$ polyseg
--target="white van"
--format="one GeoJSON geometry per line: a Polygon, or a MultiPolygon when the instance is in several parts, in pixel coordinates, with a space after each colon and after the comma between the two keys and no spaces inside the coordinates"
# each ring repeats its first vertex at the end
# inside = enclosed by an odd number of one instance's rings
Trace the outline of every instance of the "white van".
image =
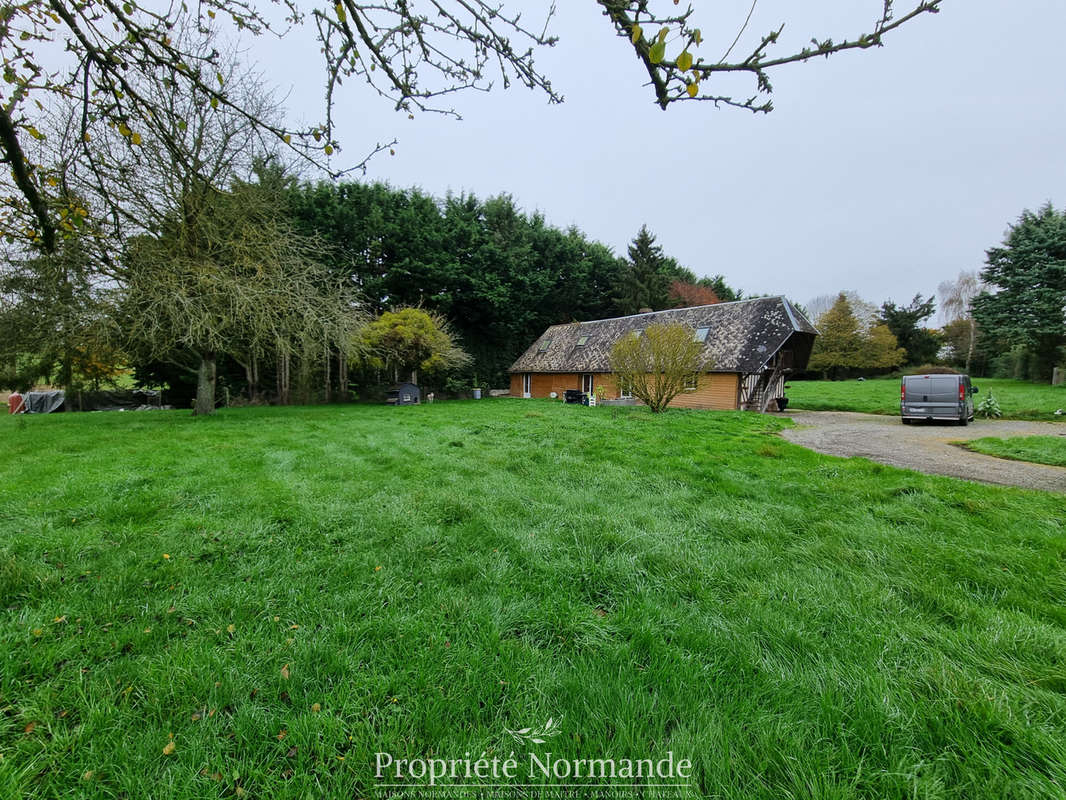
{"type": "Polygon", "coordinates": [[[953,374],[925,374],[904,376],[901,382],[901,417],[903,424],[909,424],[914,420],[951,419],[964,426],[974,418],[973,395],[977,393],[979,388],[972,386],[969,375],[953,374]]]}

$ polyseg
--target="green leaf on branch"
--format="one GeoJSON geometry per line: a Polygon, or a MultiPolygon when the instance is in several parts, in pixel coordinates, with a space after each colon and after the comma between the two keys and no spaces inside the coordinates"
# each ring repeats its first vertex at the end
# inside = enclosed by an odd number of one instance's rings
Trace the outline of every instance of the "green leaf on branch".
{"type": "Polygon", "coordinates": [[[665,56],[665,45],[662,41],[658,41],[649,49],[649,60],[654,64],[658,64],[662,62],[665,56]]]}

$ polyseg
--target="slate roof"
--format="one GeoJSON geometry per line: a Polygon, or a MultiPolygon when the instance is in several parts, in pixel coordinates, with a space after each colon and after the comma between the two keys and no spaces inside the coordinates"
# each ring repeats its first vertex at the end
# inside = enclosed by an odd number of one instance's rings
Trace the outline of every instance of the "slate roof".
{"type": "Polygon", "coordinates": [[[510,368],[511,373],[610,372],[610,354],[613,344],[623,335],[642,330],[650,325],[678,323],[695,328],[709,327],[703,355],[711,366],[709,372],[757,373],[794,333],[817,335],[818,331],[792,303],[782,296],[777,296],[646,313],[614,318],[550,326],[510,368]],[[578,344],[583,337],[588,337],[584,344],[578,344]]]}

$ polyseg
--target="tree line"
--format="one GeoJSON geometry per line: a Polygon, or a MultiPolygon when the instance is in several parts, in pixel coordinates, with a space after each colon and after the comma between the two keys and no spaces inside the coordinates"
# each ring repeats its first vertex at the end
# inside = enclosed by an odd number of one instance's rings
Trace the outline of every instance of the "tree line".
{"type": "MultiPolygon", "coordinates": [[[[0,233],[8,249],[0,277],[0,383],[18,387],[43,378],[69,388],[105,383],[130,366],[139,380],[195,387],[197,411],[213,411],[217,389],[256,401],[328,400],[410,368],[452,386],[495,382],[526,341],[549,323],[737,297],[721,278],[701,281],[664,254],[645,229],[622,259],[578,232],[553,230],[537,215],[521,214],[510,198],[426,197],[418,193],[337,181],[393,145],[382,141],[339,169],[332,110],[344,80],[366,82],[401,113],[451,112],[443,103],[456,91],[490,88],[493,77],[562,99],[534,62],[534,49],[556,43],[545,18],[535,25],[497,3],[442,1],[429,14],[406,2],[301,4],[215,1],[156,9],[137,3],[64,5],[33,0],[4,9],[0,38],[6,93],[0,112],[0,233]],[[241,63],[247,38],[313,24],[324,63],[325,95],[321,122],[293,125],[259,77],[241,63]],[[304,168],[329,176],[330,182],[303,184],[290,177],[304,168]]],[[[639,0],[596,0],[613,31],[643,63],[660,107],[692,100],[768,113],[771,72],[786,64],[877,46],[902,24],[938,10],[940,0],[922,0],[903,14],[874,2],[870,29],[842,39],[817,38],[795,52],[775,52],[779,33],[729,32],[727,57],[711,57],[692,10],[639,0]],[[720,93],[729,76],[747,77],[755,87],[742,98],[720,93]]]]}
{"type": "Polygon", "coordinates": [[[851,291],[813,299],[807,306],[820,330],[809,364],[810,372],[833,378],[888,372],[901,368],[919,369],[945,365],[973,375],[1048,381],[1055,367],[1066,362],[1066,211],[1057,211],[1049,202],[1035,211],[1025,210],[1008,229],[1001,244],[986,251],[986,264],[979,270],[963,271],[954,279],[943,282],[938,288],[942,325],[937,329],[926,325],[938,309],[934,297],[917,295],[904,307],[887,301],[877,308],[851,291]]]}
{"type": "Polygon", "coordinates": [[[548,225],[540,213],[524,213],[509,195],[481,200],[469,194],[435,198],[415,189],[396,189],[380,183],[299,181],[267,160],[258,160],[249,179],[232,179],[224,192],[197,181],[180,187],[152,228],[102,251],[92,236],[64,239],[54,254],[38,250],[10,260],[0,279],[0,384],[17,389],[48,381],[74,391],[92,389],[130,369],[140,383],[169,386],[171,399],[183,405],[196,396],[198,413],[210,413],[218,399],[216,389],[247,402],[318,402],[379,395],[386,384],[415,374],[432,389],[460,394],[476,386],[506,386],[508,365],[550,324],[740,298],[721,275],[701,279],[665,253],[645,226],[622,258],[573,227],[564,230],[548,225]]]}

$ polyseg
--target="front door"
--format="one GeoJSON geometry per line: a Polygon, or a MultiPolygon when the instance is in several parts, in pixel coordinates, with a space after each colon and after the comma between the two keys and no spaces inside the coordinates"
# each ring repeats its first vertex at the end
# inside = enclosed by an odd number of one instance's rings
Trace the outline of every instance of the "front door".
{"type": "Polygon", "coordinates": [[[593,393],[593,381],[594,377],[593,374],[582,374],[581,379],[581,391],[590,395],[593,393]]]}
{"type": "Polygon", "coordinates": [[[531,374],[526,372],[523,376],[523,398],[531,398],[531,374]]]}

